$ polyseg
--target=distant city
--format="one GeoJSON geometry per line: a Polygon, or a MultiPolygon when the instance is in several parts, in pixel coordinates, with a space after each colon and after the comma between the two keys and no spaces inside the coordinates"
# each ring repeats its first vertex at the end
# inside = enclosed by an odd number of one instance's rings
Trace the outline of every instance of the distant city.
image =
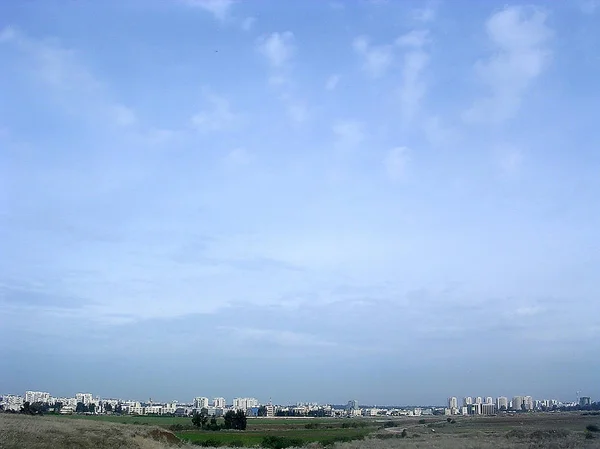
{"type": "Polygon", "coordinates": [[[461,401],[456,397],[449,397],[446,406],[405,407],[391,406],[360,406],[358,400],[350,400],[344,405],[338,405],[311,403],[297,403],[293,405],[274,405],[270,400],[266,403],[262,403],[256,398],[235,398],[229,404],[223,396],[210,399],[206,397],[197,397],[188,403],[184,403],[176,401],[166,402],[127,400],[111,398],[101,398],[90,393],[78,393],[73,397],[54,397],[49,392],[33,391],[26,391],[24,395],[6,394],[0,396],[0,411],[9,412],[19,412],[33,410],[37,412],[51,412],[63,414],[108,414],[189,416],[201,411],[212,416],[221,417],[229,410],[243,410],[248,417],[368,417],[442,415],[495,415],[501,413],[522,413],[545,412],[582,408],[599,408],[600,403],[594,403],[589,396],[579,396],[575,402],[563,402],[553,399],[534,400],[532,396],[496,397],[464,397],[461,401]]]}

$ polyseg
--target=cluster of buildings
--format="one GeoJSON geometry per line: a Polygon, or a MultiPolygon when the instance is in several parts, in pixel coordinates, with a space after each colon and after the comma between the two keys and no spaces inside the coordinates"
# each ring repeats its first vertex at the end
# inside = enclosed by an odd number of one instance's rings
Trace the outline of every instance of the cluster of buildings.
{"type": "Polygon", "coordinates": [[[392,407],[360,406],[358,400],[350,400],[345,406],[321,405],[314,403],[299,403],[285,406],[261,403],[255,398],[234,398],[231,404],[227,404],[226,398],[220,397],[196,397],[191,403],[181,403],[177,401],[166,402],[156,402],[151,399],[146,402],[116,399],[103,399],[90,393],[78,393],[73,397],[54,397],[49,392],[26,391],[24,395],[0,395],[0,410],[17,412],[21,410],[25,403],[34,404],[43,404],[47,410],[62,414],[81,413],[101,414],[164,415],[188,416],[196,412],[203,411],[211,416],[222,416],[229,410],[242,410],[250,417],[259,416],[270,417],[281,416],[360,417],[378,417],[444,415],[493,415],[499,413],[542,411],[551,410],[563,407],[586,407],[592,404],[590,396],[578,398],[578,402],[564,403],[554,400],[535,400],[530,396],[515,396],[510,399],[502,396],[495,399],[491,397],[464,397],[460,403],[457,397],[450,397],[446,407],[392,407]]]}
{"type": "MultiPolygon", "coordinates": [[[[448,398],[448,404],[444,411],[445,415],[493,415],[502,412],[525,412],[551,410],[564,406],[568,407],[577,406],[577,403],[562,403],[557,400],[535,400],[530,396],[515,396],[510,399],[507,397],[502,396],[495,399],[492,397],[465,397],[460,404],[458,398],[454,397],[448,398]]],[[[589,406],[590,398],[586,398],[589,406]]]]}

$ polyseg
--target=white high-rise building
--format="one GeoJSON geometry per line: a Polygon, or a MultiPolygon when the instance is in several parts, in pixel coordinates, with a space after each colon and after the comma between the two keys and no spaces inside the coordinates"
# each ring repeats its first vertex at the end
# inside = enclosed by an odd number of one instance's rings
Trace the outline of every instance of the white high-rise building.
{"type": "Polygon", "coordinates": [[[87,406],[91,403],[93,402],[93,395],[90,393],[77,393],[75,396],[77,403],[82,403],[87,406]]]}
{"type": "Polygon", "coordinates": [[[25,394],[25,402],[29,402],[31,404],[39,402],[44,403],[48,403],[50,399],[50,393],[46,392],[26,391],[25,394]]]}
{"type": "Polygon", "coordinates": [[[485,403],[488,404],[493,404],[493,402],[494,402],[492,397],[486,397],[485,403]]]}
{"type": "Polygon", "coordinates": [[[213,404],[215,408],[225,408],[226,404],[225,398],[221,397],[218,397],[213,399],[213,404]]]}
{"type": "Polygon", "coordinates": [[[534,409],[534,402],[532,397],[530,396],[525,396],[523,399],[523,403],[524,405],[526,410],[530,411],[534,409]]]}
{"type": "Polygon", "coordinates": [[[241,410],[246,410],[249,408],[258,407],[259,403],[258,399],[252,398],[235,398],[233,401],[233,408],[241,410]]]}
{"type": "Polygon", "coordinates": [[[475,403],[478,404],[482,404],[483,402],[483,401],[482,397],[476,397],[475,403]]]}
{"type": "Polygon", "coordinates": [[[518,411],[522,410],[522,406],[524,403],[524,398],[521,396],[514,396],[511,402],[511,408],[514,410],[518,411]]]}
{"type": "Polygon", "coordinates": [[[209,406],[209,399],[206,397],[196,397],[194,400],[194,408],[198,408],[199,409],[204,408],[208,408],[209,406]]]}
{"type": "Polygon", "coordinates": [[[458,401],[456,397],[450,397],[448,400],[448,408],[451,410],[457,409],[458,407],[458,401]]]}
{"type": "Polygon", "coordinates": [[[463,403],[464,406],[467,406],[473,404],[473,402],[472,397],[465,397],[463,403]]]}
{"type": "Polygon", "coordinates": [[[507,397],[498,397],[497,400],[497,407],[498,411],[507,410],[508,410],[509,406],[508,399],[507,397]]]}

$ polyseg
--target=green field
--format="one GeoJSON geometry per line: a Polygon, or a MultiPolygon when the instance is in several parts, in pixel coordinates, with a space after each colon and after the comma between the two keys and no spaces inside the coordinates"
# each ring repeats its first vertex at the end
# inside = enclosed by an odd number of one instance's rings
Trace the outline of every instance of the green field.
{"type": "Polygon", "coordinates": [[[230,444],[233,442],[241,442],[245,446],[251,446],[260,445],[264,438],[268,436],[274,436],[300,440],[304,443],[314,442],[331,443],[335,441],[347,441],[362,438],[369,434],[374,429],[346,429],[339,428],[335,429],[308,429],[272,430],[247,430],[243,432],[228,432],[224,431],[216,432],[209,432],[189,431],[175,433],[179,438],[185,441],[195,442],[196,441],[217,441],[223,445],[230,444]]]}

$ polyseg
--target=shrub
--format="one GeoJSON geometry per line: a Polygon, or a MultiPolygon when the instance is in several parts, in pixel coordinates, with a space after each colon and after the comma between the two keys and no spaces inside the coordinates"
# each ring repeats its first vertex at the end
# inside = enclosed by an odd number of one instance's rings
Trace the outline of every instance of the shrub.
{"type": "Polygon", "coordinates": [[[587,430],[590,432],[600,432],[600,428],[599,426],[594,424],[591,424],[586,426],[586,430],[587,430]]]}
{"type": "Polygon", "coordinates": [[[222,445],[223,444],[221,441],[211,438],[208,439],[201,442],[201,444],[202,447],[218,447],[222,445]]]}
{"type": "Polygon", "coordinates": [[[586,431],[585,438],[588,439],[593,439],[595,438],[593,434],[594,433],[592,433],[588,431],[587,433],[586,431]]]}
{"type": "Polygon", "coordinates": [[[447,419],[446,417],[446,420],[449,424],[452,420],[452,418],[448,417],[447,419]]]}
{"type": "Polygon", "coordinates": [[[453,419],[449,422],[452,424],[456,424],[456,420],[454,419],[453,419]]]}
{"type": "Polygon", "coordinates": [[[231,447],[242,447],[244,446],[244,442],[241,440],[234,440],[230,442],[227,444],[231,447]]]}
{"type": "Polygon", "coordinates": [[[419,424],[425,424],[426,422],[426,420],[425,419],[421,419],[417,422],[419,422],[419,424]]]}
{"type": "Polygon", "coordinates": [[[272,449],[284,449],[290,447],[297,447],[303,445],[303,440],[298,438],[290,438],[278,436],[267,436],[263,438],[261,445],[262,447],[272,449]]]}
{"type": "Polygon", "coordinates": [[[404,428],[401,434],[402,438],[405,438],[407,435],[407,430],[405,429],[404,428]]]}

